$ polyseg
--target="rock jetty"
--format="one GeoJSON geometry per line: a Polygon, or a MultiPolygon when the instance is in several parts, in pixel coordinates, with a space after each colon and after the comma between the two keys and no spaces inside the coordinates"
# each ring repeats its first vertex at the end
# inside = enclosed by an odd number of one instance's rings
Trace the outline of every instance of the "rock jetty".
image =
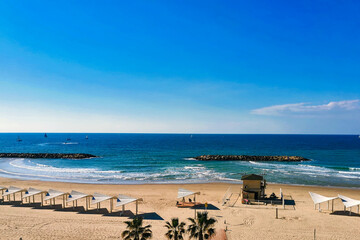
{"type": "Polygon", "coordinates": [[[269,161],[288,162],[293,162],[310,161],[309,159],[298,156],[260,156],[240,155],[204,155],[196,157],[194,159],[202,161],[269,161]]]}
{"type": "Polygon", "coordinates": [[[0,153],[0,158],[37,158],[56,159],[79,159],[92,158],[97,157],[97,156],[89,154],[79,153],[0,153]]]}

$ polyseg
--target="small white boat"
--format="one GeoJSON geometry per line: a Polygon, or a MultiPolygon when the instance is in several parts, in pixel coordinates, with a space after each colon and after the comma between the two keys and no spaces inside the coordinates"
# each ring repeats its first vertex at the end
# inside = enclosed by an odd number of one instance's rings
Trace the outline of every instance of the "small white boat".
{"type": "Polygon", "coordinates": [[[18,136],[17,141],[20,142],[23,140],[18,136]]]}
{"type": "Polygon", "coordinates": [[[85,139],[88,139],[88,136],[86,136],[85,139]]]}

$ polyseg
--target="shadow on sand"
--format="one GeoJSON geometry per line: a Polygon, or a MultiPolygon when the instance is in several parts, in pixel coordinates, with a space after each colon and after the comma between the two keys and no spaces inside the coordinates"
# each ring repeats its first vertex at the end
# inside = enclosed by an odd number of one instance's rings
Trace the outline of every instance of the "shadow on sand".
{"type": "Polygon", "coordinates": [[[136,216],[131,212],[133,211],[127,210],[123,211],[125,212],[121,211],[115,211],[111,213],[104,214],[104,216],[109,217],[125,217],[130,218],[134,216],[136,216]]]}
{"type": "Polygon", "coordinates": [[[104,215],[109,214],[109,212],[107,208],[102,208],[98,209],[91,209],[87,211],[78,212],[78,214],[100,214],[104,215]]]}
{"type": "Polygon", "coordinates": [[[220,209],[212,204],[208,204],[207,208],[205,208],[205,204],[199,204],[201,205],[197,205],[193,207],[191,207],[191,209],[202,210],[220,210],[220,209]]]}
{"type": "MultiPolygon", "coordinates": [[[[156,213],[155,212],[151,212],[151,213],[138,214],[137,216],[147,220],[164,220],[163,218],[156,213]]],[[[130,218],[132,218],[136,217],[134,216],[132,217],[130,218]]]]}
{"type": "Polygon", "coordinates": [[[335,211],[329,214],[331,215],[346,216],[355,217],[359,217],[360,215],[360,214],[354,212],[346,211],[335,211]],[[351,212],[351,216],[350,214],[351,212]]]}
{"type": "Polygon", "coordinates": [[[83,206],[79,206],[77,207],[69,207],[65,208],[57,209],[54,211],[67,212],[85,212],[85,208],[83,206]]]}

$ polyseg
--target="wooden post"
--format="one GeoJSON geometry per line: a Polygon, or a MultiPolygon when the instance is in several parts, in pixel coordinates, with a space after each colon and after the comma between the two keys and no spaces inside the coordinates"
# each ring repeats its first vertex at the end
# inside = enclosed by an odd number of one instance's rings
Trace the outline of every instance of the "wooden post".
{"type": "Polygon", "coordinates": [[[282,201],[283,209],[285,209],[285,201],[284,197],[282,197],[282,201]]]}
{"type": "Polygon", "coordinates": [[[278,208],[276,208],[276,219],[278,219],[278,208]]]}
{"type": "Polygon", "coordinates": [[[334,200],[332,200],[332,213],[334,210],[334,200]]]}
{"type": "Polygon", "coordinates": [[[65,205],[65,193],[63,196],[63,208],[67,207],[65,205]]]}
{"type": "Polygon", "coordinates": [[[33,195],[33,203],[35,203],[35,195],[33,195]]]}
{"type": "Polygon", "coordinates": [[[314,240],[316,240],[316,229],[314,229],[314,240]]]}
{"type": "Polygon", "coordinates": [[[122,216],[124,214],[125,210],[125,205],[122,205],[122,216]]]}
{"type": "Polygon", "coordinates": [[[43,194],[41,192],[40,196],[41,194],[41,206],[43,206],[43,194]]]}
{"type": "Polygon", "coordinates": [[[113,201],[112,197],[110,200],[110,213],[112,213],[113,201]]]}

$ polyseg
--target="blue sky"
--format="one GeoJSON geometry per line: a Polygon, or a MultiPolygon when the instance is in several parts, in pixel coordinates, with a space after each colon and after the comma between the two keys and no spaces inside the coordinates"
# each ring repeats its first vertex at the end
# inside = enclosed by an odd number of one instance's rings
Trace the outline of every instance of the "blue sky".
{"type": "Polygon", "coordinates": [[[51,1],[1,1],[0,6],[0,132],[165,132],[188,133],[329,133],[360,134],[360,129],[360,19],[359,15],[360,3],[356,1],[226,1],[100,1],[55,2],[51,1]]]}

